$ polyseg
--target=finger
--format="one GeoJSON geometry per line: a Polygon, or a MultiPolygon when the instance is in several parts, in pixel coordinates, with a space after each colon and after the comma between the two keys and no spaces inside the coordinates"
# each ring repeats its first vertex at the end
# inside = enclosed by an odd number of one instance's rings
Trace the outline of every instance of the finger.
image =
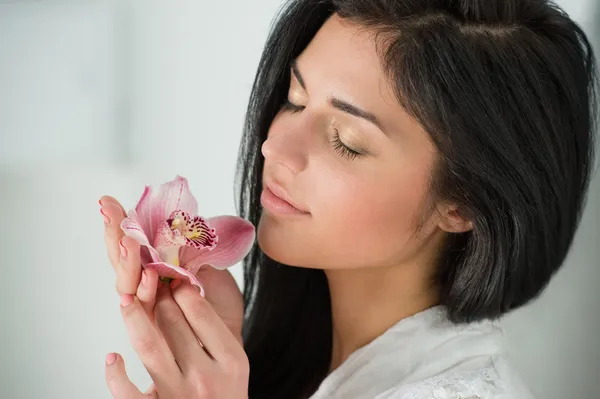
{"type": "Polygon", "coordinates": [[[148,269],[142,271],[142,275],[140,283],[137,290],[137,296],[141,302],[142,306],[151,320],[154,320],[154,309],[156,297],[158,282],[158,275],[156,271],[148,269]]]}
{"type": "Polygon", "coordinates": [[[116,284],[117,290],[120,295],[127,294],[133,295],[137,292],[140,282],[142,269],[140,255],[140,244],[134,238],[125,236],[123,236],[118,244],[120,249],[119,258],[120,256],[119,263],[115,270],[117,276],[117,280],[116,284]]]}
{"type": "Polygon", "coordinates": [[[213,363],[212,360],[201,347],[197,337],[188,323],[184,315],[172,296],[168,284],[159,284],[155,308],[156,323],[165,339],[177,363],[184,374],[192,368],[203,368],[213,363]]]}
{"type": "Polygon", "coordinates": [[[105,228],[104,237],[109,259],[115,269],[119,263],[120,253],[119,242],[124,234],[120,226],[122,220],[124,219],[125,215],[120,206],[111,202],[109,202],[100,209],[105,218],[105,228]]]}
{"type": "Polygon", "coordinates": [[[122,208],[124,215],[126,212],[118,200],[111,196],[105,195],[101,197],[99,201],[100,205],[103,206],[108,203],[113,203],[117,205],[122,208]]]}
{"type": "Polygon", "coordinates": [[[141,361],[150,375],[159,392],[167,397],[176,396],[179,388],[183,382],[181,373],[164,339],[159,332],[151,322],[144,310],[138,298],[130,295],[123,295],[121,298],[121,311],[131,343],[141,361]]]}
{"type": "Polygon", "coordinates": [[[146,395],[151,398],[158,398],[158,393],[156,390],[156,386],[153,384],[151,384],[149,388],[146,390],[145,395],[146,395]]]}
{"type": "Polygon", "coordinates": [[[122,357],[115,353],[111,353],[106,357],[105,374],[106,383],[114,399],[125,399],[148,398],[152,396],[143,395],[130,380],[126,373],[125,366],[122,357]]]}
{"type": "Polygon", "coordinates": [[[221,288],[216,293],[212,290],[208,290],[205,297],[219,316],[225,323],[241,344],[243,344],[242,333],[243,315],[244,311],[243,300],[240,290],[234,278],[228,269],[223,270],[219,270],[212,267],[201,267],[196,274],[197,279],[206,287],[217,286],[221,288]]]}
{"type": "Polygon", "coordinates": [[[223,364],[239,360],[241,356],[245,356],[243,348],[223,321],[217,314],[207,300],[201,296],[195,288],[189,284],[181,284],[177,285],[173,290],[173,298],[179,306],[185,317],[195,334],[200,340],[205,348],[216,361],[223,364]]]}

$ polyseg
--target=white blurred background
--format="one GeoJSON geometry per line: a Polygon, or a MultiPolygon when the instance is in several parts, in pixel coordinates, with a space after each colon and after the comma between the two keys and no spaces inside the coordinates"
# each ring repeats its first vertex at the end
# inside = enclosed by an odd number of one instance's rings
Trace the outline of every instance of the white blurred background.
{"type": "MultiPolygon", "coordinates": [[[[159,184],[179,174],[187,177],[205,215],[235,214],[233,187],[234,168],[247,100],[264,41],[281,0],[189,1],[117,0],[0,1],[0,222],[0,249],[4,288],[0,297],[1,347],[0,398],[110,398],[103,376],[105,355],[114,350],[124,355],[131,379],[144,390],[151,381],[129,345],[119,312],[113,272],[103,248],[103,222],[97,201],[104,194],[114,195],[129,207],[133,206],[145,184],[159,184]]],[[[600,293],[597,287],[600,282],[600,178],[596,176],[590,192],[589,204],[568,261],[541,299],[507,318],[505,324],[515,361],[533,392],[543,399],[600,398],[600,310],[600,293]]],[[[566,0],[558,1],[586,30],[595,44],[599,44],[600,5],[594,0],[566,0]]],[[[241,271],[239,265],[232,270],[241,284],[241,271]]]]}

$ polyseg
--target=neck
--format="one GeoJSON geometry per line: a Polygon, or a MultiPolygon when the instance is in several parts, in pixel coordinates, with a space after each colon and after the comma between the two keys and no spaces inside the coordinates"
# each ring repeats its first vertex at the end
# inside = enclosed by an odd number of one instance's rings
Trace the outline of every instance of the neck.
{"type": "Polygon", "coordinates": [[[377,268],[367,268],[348,270],[325,270],[328,280],[331,298],[333,333],[332,358],[330,372],[339,366],[356,350],[372,341],[399,321],[434,306],[438,299],[434,288],[427,278],[415,278],[423,268],[404,266],[399,267],[377,268]]]}

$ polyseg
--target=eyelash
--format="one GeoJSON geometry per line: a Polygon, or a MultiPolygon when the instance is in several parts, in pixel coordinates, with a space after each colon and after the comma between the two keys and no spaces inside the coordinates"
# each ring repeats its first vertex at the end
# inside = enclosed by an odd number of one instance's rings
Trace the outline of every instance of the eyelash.
{"type": "MultiPolygon", "coordinates": [[[[350,160],[352,160],[362,154],[348,147],[340,140],[339,133],[338,129],[334,129],[334,136],[331,142],[334,149],[340,155],[350,160]]],[[[290,102],[287,98],[282,106],[282,110],[291,112],[292,113],[296,113],[301,112],[304,108],[303,106],[299,106],[290,102]]]]}

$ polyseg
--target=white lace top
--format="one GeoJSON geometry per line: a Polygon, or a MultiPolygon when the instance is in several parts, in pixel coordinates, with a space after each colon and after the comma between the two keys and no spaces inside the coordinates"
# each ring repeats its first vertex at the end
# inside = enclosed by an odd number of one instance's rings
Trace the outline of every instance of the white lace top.
{"type": "Polygon", "coordinates": [[[457,326],[449,322],[442,307],[434,307],[399,322],[369,344],[357,350],[325,379],[317,391],[310,399],[507,399],[534,399],[508,362],[502,332],[498,323],[488,321],[457,326]]]}

